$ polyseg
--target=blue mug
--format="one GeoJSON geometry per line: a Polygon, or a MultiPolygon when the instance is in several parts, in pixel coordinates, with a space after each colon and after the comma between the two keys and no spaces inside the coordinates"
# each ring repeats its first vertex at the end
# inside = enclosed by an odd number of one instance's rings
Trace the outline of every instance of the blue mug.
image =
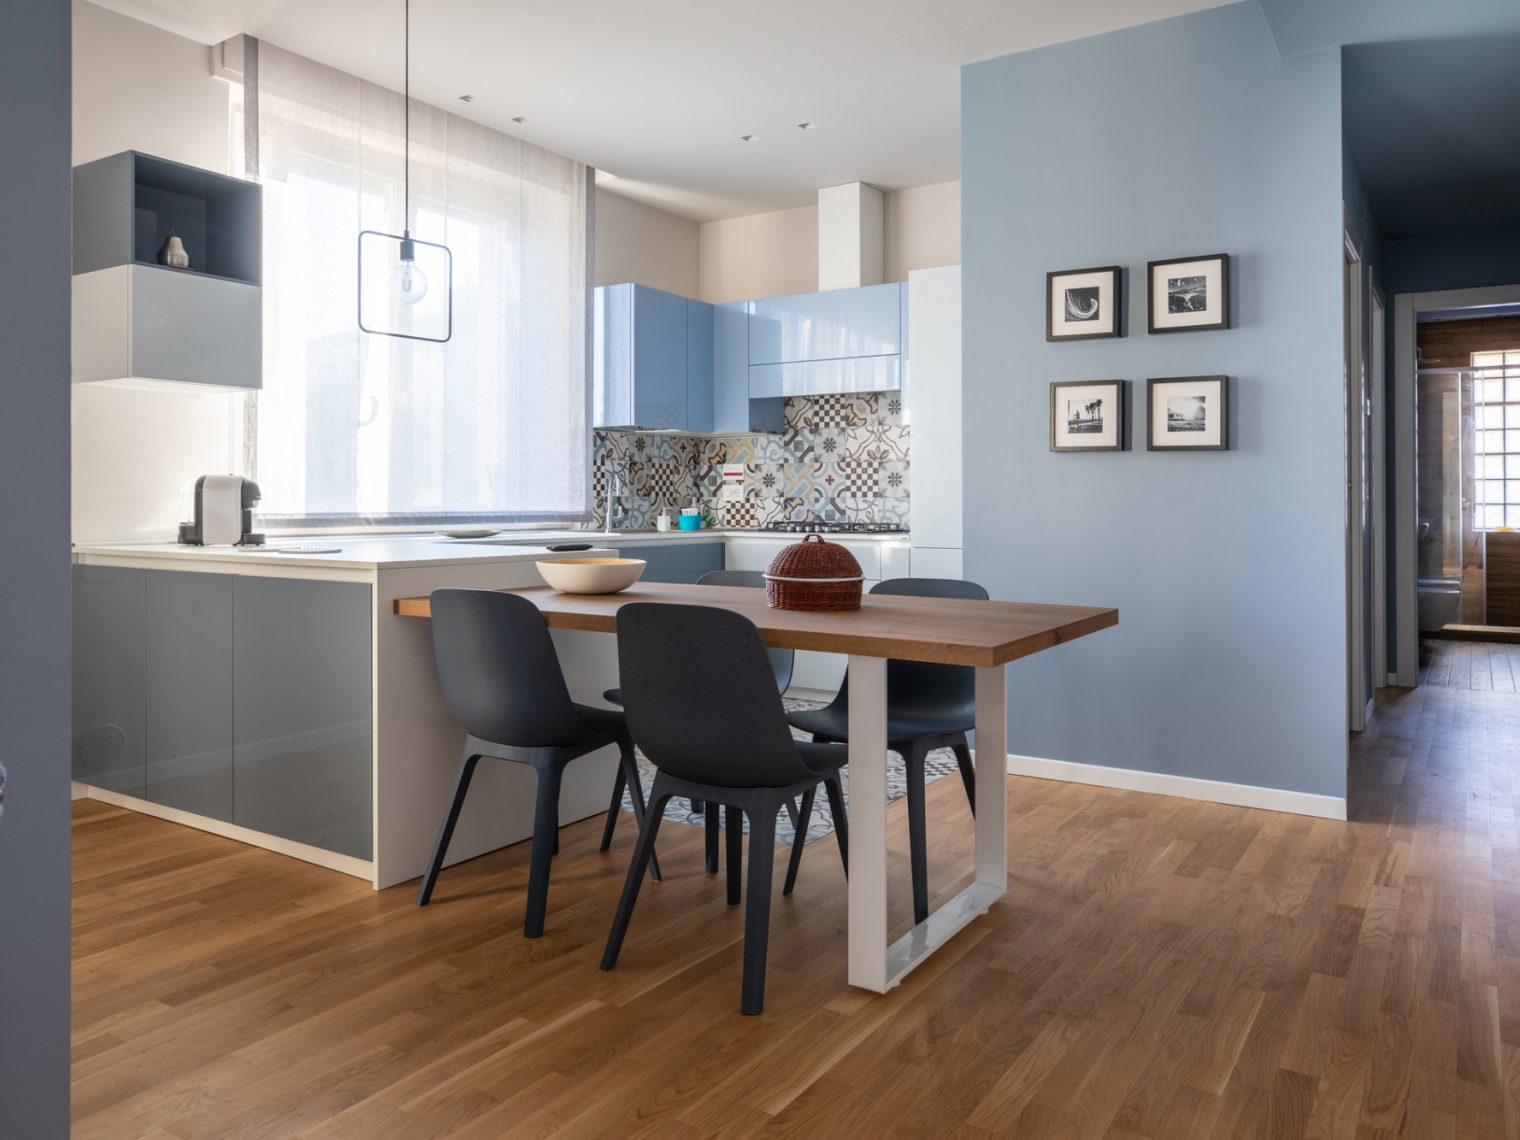
{"type": "Polygon", "coordinates": [[[702,519],[700,515],[687,515],[683,514],[678,517],[678,525],[680,530],[687,531],[694,531],[700,529],[702,525],[702,519]]]}

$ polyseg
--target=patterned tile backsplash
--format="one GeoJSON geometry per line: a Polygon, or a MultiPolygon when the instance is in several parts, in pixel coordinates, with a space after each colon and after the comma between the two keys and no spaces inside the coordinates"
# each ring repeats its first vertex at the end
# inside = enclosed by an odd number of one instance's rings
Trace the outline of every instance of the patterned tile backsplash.
{"type": "Polygon", "coordinates": [[[628,490],[620,498],[613,524],[620,529],[650,529],[659,510],[670,505],[673,514],[695,497],[711,511],[715,526],[731,528],[758,528],[771,521],[820,517],[828,520],[909,523],[909,427],[902,422],[901,396],[889,392],[790,398],[786,401],[785,432],[781,435],[701,437],[619,431],[595,432],[593,477],[597,526],[605,522],[607,484],[621,475],[628,490]],[[743,463],[745,470],[745,499],[741,502],[720,503],[723,466],[743,463]]]}

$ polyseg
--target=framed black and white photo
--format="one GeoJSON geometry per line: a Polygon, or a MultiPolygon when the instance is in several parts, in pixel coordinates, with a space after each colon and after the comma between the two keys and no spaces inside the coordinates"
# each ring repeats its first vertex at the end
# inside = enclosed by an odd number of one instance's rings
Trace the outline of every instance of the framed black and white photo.
{"type": "Polygon", "coordinates": [[[1149,262],[1148,267],[1148,332],[1155,333],[1210,330],[1229,328],[1228,254],[1149,262]]]}
{"type": "Polygon", "coordinates": [[[1170,378],[1154,378],[1147,381],[1147,449],[1153,451],[1182,450],[1228,450],[1228,378],[1224,375],[1170,378]]]}
{"type": "Polygon", "coordinates": [[[1095,451],[1116,451],[1124,449],[1125,406],[1126,382],[1121,380],[1051,383],[1050,428],[1050,450],[1060,452],[1095,451]]]}
{"type": "Polygon", "coordinates": [[[1047,341],[1059,341],[1122,336],[1121,303],[1121,266],[1047,272],[1046,319],[1047,341]]]}

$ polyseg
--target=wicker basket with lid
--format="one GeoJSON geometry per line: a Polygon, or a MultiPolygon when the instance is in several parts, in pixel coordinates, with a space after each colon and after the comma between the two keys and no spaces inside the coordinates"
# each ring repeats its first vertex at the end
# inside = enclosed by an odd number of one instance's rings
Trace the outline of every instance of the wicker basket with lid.
{"type": "Polygon", "coordinates": [[[863,573],[858,561],[843,545],[825,541],[819,534],[809,534],[803,541],[786,547],[774,558],[765,574],[767,603],[771,608],[808,611],[841,611],[857,609],[861,604],[863,573]]]}

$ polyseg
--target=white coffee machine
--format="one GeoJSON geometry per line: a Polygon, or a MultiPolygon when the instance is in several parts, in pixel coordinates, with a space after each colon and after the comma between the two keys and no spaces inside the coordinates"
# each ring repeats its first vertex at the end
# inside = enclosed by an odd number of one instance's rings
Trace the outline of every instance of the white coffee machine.
{"type": "Polygon", "coordinates": [[[253,509],[260,501],[260,490],[254,481],[238,476],[202,475],[182,490],[182,521],[179,526],[179,543],[189,545],[263,545],[265,536],[253,532],[253,509]]]}

